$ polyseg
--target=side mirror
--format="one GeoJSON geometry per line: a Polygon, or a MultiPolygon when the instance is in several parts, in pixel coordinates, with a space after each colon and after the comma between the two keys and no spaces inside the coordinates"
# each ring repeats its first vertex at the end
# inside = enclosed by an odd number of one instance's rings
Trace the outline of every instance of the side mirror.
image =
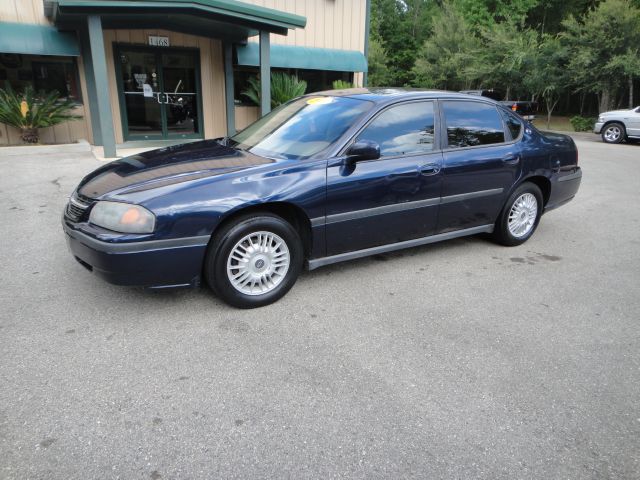
{"type": "Polygon", "coordinates": [[[349,160],[354,161],[372,160],[380,158],[380,146],[375,142],[367,140],[362,140],[354,143],[347,149],[346,154],[349,160]]]}

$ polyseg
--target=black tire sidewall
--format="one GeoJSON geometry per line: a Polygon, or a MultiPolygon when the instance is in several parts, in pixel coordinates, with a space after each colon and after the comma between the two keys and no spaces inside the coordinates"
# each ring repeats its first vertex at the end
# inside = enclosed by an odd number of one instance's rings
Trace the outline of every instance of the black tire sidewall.
{"type": "Polygon", "coordinates": [[[601,136],[604,143],[612,144],[616,144],[620,143],[625,139],[626,135],[626,130],[623,124],[618,122],[613,122],[608,124],[604,127],[604,128],[601,136]],[[621,130],[621,134],[619,138],[615,141],[607,141],[605,137],[605,132],[610,128],[614,126],[616,126],[621,130]]]}
{"type": "Polygon", "coordinates": [[[288,292],[296,281],[302,268],[304,257],[302,243],[298,232],[285,220],[275,215],[262,214],[241,218],[222,229],[211,242],[205,263],[204,274],[207,283],[218,297],[235,307],[242,308],[254,308],[270,304],[278,300],[288,292]],[[281,237],[287,245],[290,256],[290,264],[286,275],[282,282],[273,290],[262,295],[246,295],[235,289],[228,279],[226,270],[228,257],[235,244],[243,237],[251,233],[261,230],[271,232],[281,237]]]}
{"type": "Polygon", "coordinates": [[[543,207],[543,197],[540,188],[536,185],[529,182],[525,182],[516,188],[510,196],[505,205],[496,225],[496,230],[495,235],[499,242],[508,246],[514,246],[519,245],[527,241],[533,234],[536,230],[541,218],[543,207]],[[536,198],[538,209],[536,219],[532,229],[523,237],[514,237],[509,230],[508,224],[509,214],[516,200],[525,193],[532,193],[536,198]]]}

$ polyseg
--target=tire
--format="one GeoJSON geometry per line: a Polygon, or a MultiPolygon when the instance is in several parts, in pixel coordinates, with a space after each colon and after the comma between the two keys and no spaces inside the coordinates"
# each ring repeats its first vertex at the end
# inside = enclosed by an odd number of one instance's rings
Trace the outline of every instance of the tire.
{"type": "Polygon", "coordinates": [[[543,204],[543,197],[541,191],[538,186],[532,183],[526,182],[515,189],[506,202],[501,213],[497,220],[494,228],[493,237],[500,244],[507,246],[516,246],[521,244],[528,240],[534,233],[539,223],[542,212],[543,204]]]}
{"type": "Polygon", "coordinates": [[[204,267],[204,276],[207,283],[216,295],[225,302],[235,307],[248,309],[268,305],[278,300],[288,292],[296,281],[302,268],[304,256],[303,246],[298,232],[287,222],[280,217],[267,213],[256,213],[243,216],[225,226],[214,235],[207,252],[204,267]]]}
{"type": "Polygon", "coordinates": [[[625,127],[622,123],[616,122],[611,122],[604,127],[601,134],[603,142],[612,144],[616,144],[620,143],[624,140],[626,136],[626,132],[625,127]]]}

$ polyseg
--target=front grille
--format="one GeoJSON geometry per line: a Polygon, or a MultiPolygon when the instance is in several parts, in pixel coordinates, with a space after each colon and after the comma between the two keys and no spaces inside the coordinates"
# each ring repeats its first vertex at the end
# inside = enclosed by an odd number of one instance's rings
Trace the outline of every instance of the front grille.
{"type": "Polygon", "coordinates": [[[76,222],[82,219],[84,215],[87,210],[92,204],[80,199],[75,192],[70,198],[68,203],[65,209],[65,215],[70,221],[76,222]]]}

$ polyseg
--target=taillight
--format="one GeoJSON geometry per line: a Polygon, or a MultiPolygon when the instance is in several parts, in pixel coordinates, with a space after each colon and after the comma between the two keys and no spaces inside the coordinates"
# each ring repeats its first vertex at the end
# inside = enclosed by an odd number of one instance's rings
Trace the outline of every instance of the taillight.
{"type": "Polygon", "coordinates": [[[518,111],[517,110],[517,104],[513,104],[511,107],[511,110],[514,112],[518,111]]]}

